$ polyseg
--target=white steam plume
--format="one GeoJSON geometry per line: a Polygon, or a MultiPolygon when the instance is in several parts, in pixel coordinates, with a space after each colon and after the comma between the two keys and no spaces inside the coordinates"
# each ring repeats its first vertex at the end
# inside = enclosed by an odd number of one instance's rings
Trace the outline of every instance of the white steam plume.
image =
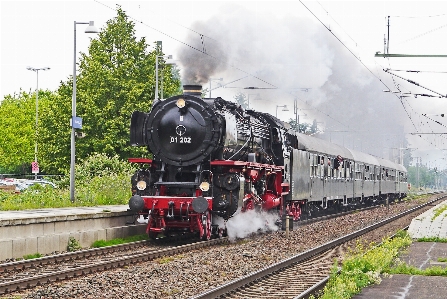
{"type": "MultiPolygon", "coordinates": [[[[240,207],[235,215],[228,220],[226,224],[227,232],[230,241],[247,237],[255,233],[260,233],[272,231],[276,231],[280,228],[275,224],[278,217],[278,215],[262,211],[258,212],[254,210],[250,210],[246,212],[240,212],[240,207]]],[[[224,222],[222,218],[218,217],[214,217],[214,222],[219,225],[220,229],[224,226],[224,222]]]]}

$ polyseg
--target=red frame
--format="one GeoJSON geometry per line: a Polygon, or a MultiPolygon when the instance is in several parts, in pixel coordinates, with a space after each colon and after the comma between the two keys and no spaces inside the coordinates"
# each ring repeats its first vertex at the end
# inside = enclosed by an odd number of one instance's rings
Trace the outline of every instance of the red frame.
{"type": "MultiPolygon", "coordinates": [[[[159,196],[142,196],[145,203],[145,209],[151,211],[149,217],[148,225],[146,230],[148,234],[156,234],[161,233],[170,228],[182,228],[192,232],[199,231],[201,238],[205,233],[209,235],[208,227],[205,228],[202,223],[202,216],[206,213],[197,213],[192,210],[192,201],[197,197],[202,195],[201,189],[197,189],[196,193],[196,197],[174,196],[166,196],[166,187],[162,185],[159,190],[159,196]],[[172,208],[176,216],[183,215],[182,220],[173,220],[168,218],[172,208]],[[173,206],[170,207],[169,202],[173,202],[173,206]],[[189,213],[187,216],[187,209],[189,213]]],[[[279,205],[281,215],[283,211],[284,196],[289,194],[290,188],[289,183],[283,183],[282,181],[284,166],[280,166],[251,162],[224,160],[215,160],[210,162],[210,166],[221,166],[225,167],[225,172],[232,173],[242,173],[246,179],[254,183],[266,174],[271,175],[275,173],[275,177],[274,190],[270,190],[261,196],[265,202],[262,207],[269,208],[273,208],[279,205]]],[[[143,158],[129,158],[128,161],[134,163],[152,164],[154,160],[143,158]]],[[[253,199],[250,194],[247,194],[245,199],[247,202],[246,209],[253,208],[253,199]]],[[[212,212],[212,197],[206,197],[208,204],[208,210],[212,212]]]]}

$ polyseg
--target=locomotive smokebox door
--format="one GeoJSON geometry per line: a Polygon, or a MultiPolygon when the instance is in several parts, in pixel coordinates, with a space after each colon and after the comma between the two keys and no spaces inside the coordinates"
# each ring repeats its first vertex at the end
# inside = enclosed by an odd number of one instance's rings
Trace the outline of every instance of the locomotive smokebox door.
{"type": "Polygon", "coordinates": [[[192,207],[195,212],[200,213],[204,213],[208,208],[208,201],[203,197],[196,197],[192,202],[192,207]]]}

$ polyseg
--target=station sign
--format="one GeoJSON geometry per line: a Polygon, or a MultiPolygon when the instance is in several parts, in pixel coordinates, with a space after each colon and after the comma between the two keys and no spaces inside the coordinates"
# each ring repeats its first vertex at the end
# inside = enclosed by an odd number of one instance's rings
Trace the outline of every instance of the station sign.
{"type": "Polygon", "coordinates": [[[82,129],[82,118],[80,117],[73,117],[72,120],[71,126],[75,129],[82,129]]]}
{"type": "Polygon", "coordinates": [[[37,161],[35,161],[31,163],[32,173],[36,173],[35,174],[39,173],[39,166],[37,161]]]}

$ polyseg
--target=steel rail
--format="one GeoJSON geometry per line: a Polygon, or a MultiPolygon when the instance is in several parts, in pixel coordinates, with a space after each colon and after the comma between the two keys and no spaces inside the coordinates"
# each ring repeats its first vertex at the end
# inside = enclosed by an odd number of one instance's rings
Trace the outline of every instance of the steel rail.
{"type": "MultiPolygon", "coordinates": [[[[103,261],[87,265],[73,267],[72,269],[61,270],[50,273],[37,275],[33,277],[28,277],[0,283],[0,294],[4,294],[29,288],[51,282],[63,280],[100,271],[111,269],[139,262],[148,261],[167,256],[178,254],[197,249],[224,243],[228,242],[228,238],[223,238],[192,243],[169,248],[115,258],[108,261],[103,261]]],[[[92,254],[97,255],[101,253],[101,249],[87,250],[80,252],[69,253],[53,257],[42,258],[37,262],[43,265],[49,264],[52,261],[65,260],[69,260],[74,258],[79,259],[76,255],[79,254],[85,257],[91,256],[92,254]]],[[[3,264],[1,270],[6,271],[6,269],[17,269],[20,267],[33,267],[24,262],[14,262],[13,265],[3,264]]]]}

